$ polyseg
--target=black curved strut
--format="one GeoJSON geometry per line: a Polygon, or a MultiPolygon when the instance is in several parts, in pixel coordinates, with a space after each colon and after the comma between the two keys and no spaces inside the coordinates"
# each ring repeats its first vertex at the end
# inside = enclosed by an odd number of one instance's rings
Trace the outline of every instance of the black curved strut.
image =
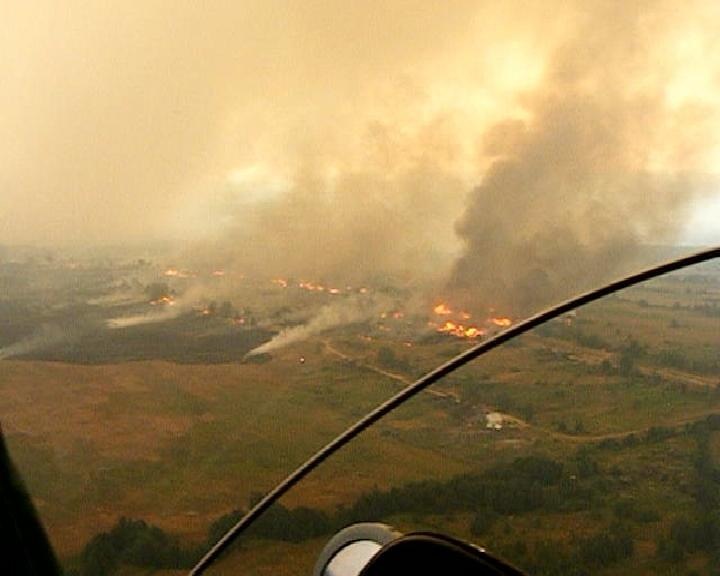
{"type": "Polygon", "coordinates": [[[190,576],[196,576],[203,573],[235,539],[274,503],[323,462],[369,427],[429,386],[473,360],[506,342],[529,331],[538,326],[569,311],[636,284],[687,267],[720,257],[720,247],[714,247],[650,268],[571,298],[553,307],[544,310],[514,325],[486,340],[466,350],[423,376],[375,408],[315,453],[269,492],[212,547],[190,572],[190,576]]]}

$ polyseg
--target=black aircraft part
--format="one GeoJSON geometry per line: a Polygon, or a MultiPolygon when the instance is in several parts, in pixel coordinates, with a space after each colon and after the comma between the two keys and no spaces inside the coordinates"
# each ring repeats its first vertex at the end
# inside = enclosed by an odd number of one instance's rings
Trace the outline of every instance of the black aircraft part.
{"type": "Polygon", "coordinates": [[[403,574],[411,574],[417,576],[438,576],[447,574],[455,576],[525,576],[522,572],[482,549],[445,535],[432,533],[413,533],[401,537],[384,546],[369,562],[363,569],[359,576],[389,576],[403,574]]]}
{"type": "Polygon", "coordinates": [[[15,576],[59,576],[61,572],[50,544],[30,498],[11,460],[1,430],[0,433],[0,562],[2,574],[11,574],[15,576]]]}

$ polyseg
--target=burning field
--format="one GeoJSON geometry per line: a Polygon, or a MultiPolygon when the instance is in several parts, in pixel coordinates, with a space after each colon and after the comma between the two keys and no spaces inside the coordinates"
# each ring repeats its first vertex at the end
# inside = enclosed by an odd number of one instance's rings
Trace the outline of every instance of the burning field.
{"type": "Polygon", "coordinates": [[[477,339],[488,334],[488,327],[500,327],[505,328],[512,325],[512,319],[505,317],[489,317],[483,321],[483,325],[475,325],[471,314],[463,311],[454,313],[453,309],[444,303],[440,303],[433,307],[433,313],[438,317],[445,320],[442,324],[438,325],[437,321],[430,321],[429,326],[436,328],[437,332],[446,333],[461,338],[477,339]]]}
{"type": "Polygon", "coordinates": [[[435,336],[475,341],[511,324],[512,319],[489,314],[484,317],[475,316],[448,303],[435,301],[415,285],[395,283],[388,279],[355,285],[287,277],[255,278],[231,269],[201,271],[146,263],[95,268],[88,262],[84,264],[81,278],[75,265],[61,261],[40,267],[29,263],[13,271],[30,282],[51,273],[66,282],[74,290],[49,292],[49,286],[39,284],[36,291],[13,294],[14,304],[5,310],[6,338],[0,350],[0,357],[85,363],[91,364],[156,359],[188,363],[232,362],[263,355],[335,330],[348,330],[365,336],[398,339],[408,344],[435,336]],[[84,298],[78,302],[78,293],[84,293],[84,298]],[[52,306],[39,304],[53,300],[52,306]]]}

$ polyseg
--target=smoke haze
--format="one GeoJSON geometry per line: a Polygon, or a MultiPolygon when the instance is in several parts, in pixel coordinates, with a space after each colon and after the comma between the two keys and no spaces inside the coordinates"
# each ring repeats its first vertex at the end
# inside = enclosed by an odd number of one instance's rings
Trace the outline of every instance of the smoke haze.
{"type": "Polygon", "coordinates": [[[72,331],[68,331],[67,327],[62,327],[48,324],[42,326],[32,335],[8,346],[0,348],[0,360],[30,353],[61,342],[68,341],[73,337],[72,331]]]}
{"type": "Polygon", "coordinates": [[[183,257],[252,274],[318,279],[353,285],[373,277],[424,278],[434,292],[449,291],[478,308],[496,307],[521,313],[622,271],[632,264],[643,243],[673,241],[696,198],[708,189],[720,154],[717,144],[720,66],[717,34],[720,11],[715,1],[608,1],[483,3],[461,0],[448,5],[407,0],[329,3],[310,0],[215,2],[210,7],[193,2],[86,3],[18,2],[1,19],[0,66],[5,76],[0,123],[0,243],[61,244],[173,241],[183,257]]]}
{"type": "Polygon", "coordinates": [[[472,303],[524,313],[609,279],[610,275],[630,271],[630,264],[637,266],[642,243],[671,241],[680,230],[693,199],[708,183],[693,170],[713,139],[700,131],[709,128],[717,111],[690,104],[674,107],[666,99],[667,77],[662,65],[662,39],[673,25],[648,2],[643,10],[608,10],[609,3],[600,3],[577,28],[576,36],[552,54],[542,84],[524,97],[528,121],[501,122],[486,133],[486,153],[497,157],[473,192],[457,230],[464,243],[464,253],[454,266],[453,285],[470,294],[472,303]],[[606,29],[596,23],[612,18],[613,26],[606,29]],[[686,119],[706,116],[702,121],[687,124],[686,119]]]}

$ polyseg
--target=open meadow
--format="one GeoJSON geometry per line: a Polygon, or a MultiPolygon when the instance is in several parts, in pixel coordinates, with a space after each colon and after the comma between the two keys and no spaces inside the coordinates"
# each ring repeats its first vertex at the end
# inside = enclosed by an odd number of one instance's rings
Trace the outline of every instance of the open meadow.
{"type": "MultiPolygon", "coordinates": [[[[720,275],[708,266],[700,273],[671,276],[581,309],[489,354],[417,397],[364,435],[286,496],[271,517],[217,565],[218,573],[305,574],[331,531],[352,520],[384,520],[403,530],[430,529],[445,531],[478,542],[538,574],[554,574],[576,564],[603,574],[673,574],[681,566],[709,575],[714,556],[697,537],[706,502],[720,502],[720,483],[715,475],[720,463],[720,275]],[[488,427],[488,414],[497,414],[499,427],[488,427]]],[[[159,575],[187,565],[242,510],[328,440],[394,391],[471,344],[468,339],[417,329],[416,321],[399,316],[379,324],[356,324],[327,331],[251,360],[178,362],[154,358],[117,362],[117,349],[103,363],[97,348],[90,363],[19,358],[0,361],[0,408],[5,436],[58,553],[70,570],[85,576],[99,566],[91,545],[97,533],[115,531],[121,518],[140,520],[171,538],[176,555],[157,567],[159,575]]],[[[137,560],[113,565],[118,574],[147,574],[152,567],[137,560]]]]}

